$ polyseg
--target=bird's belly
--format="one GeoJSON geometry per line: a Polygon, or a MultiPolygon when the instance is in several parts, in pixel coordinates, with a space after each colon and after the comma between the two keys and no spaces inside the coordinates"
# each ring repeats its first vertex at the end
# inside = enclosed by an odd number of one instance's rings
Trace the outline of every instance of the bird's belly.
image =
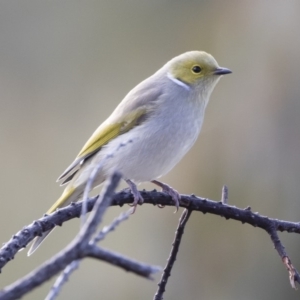
{"type": "Polygon", "coordinates": [[[106,160],[103,164],[103,172],[105,177],[114,170],[120,171],[126,179],[129,179],[137,183],[146,181],[150,181],[163,175],[169,172],[181,159],[192,146],[197,138],[202,122],[193,122],[188,119],[180,124],[163,124],[160,127],[147,124],[147,126],[141,125],[136,127],[115,139],[102,148],[97,155],[96,161],[106,160]],[[156,128],[156,130],[151,130],[151,128],[156,128]]]}

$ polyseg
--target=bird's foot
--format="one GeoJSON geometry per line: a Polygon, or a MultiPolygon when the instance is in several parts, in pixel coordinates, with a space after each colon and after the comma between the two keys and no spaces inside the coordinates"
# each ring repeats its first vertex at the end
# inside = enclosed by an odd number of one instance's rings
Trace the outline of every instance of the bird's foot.
{"type": "Polygon", "coordinates": [[[144,200],[137,188],[136,184],[131,181],[132,180],[126,179],[128,180],[125,180],[129,186],[130,189],[134,199],[133,203],[129,204],[129,205],[133,207],[132,215],[135,212],[138,204],[142,204],[144,201],[144,200]]]}
{"type": "MultiPolygon", "coordinates": [[[[178,211],[179,207],[180,194],[174,189],[170,186],[166,184],[156,180],[151,181],[151,182],[158,186],[162,188],[162,192],[166,193],[167,194],[171,197],[174,202],[176,209],[175,213],[176,212],[178,211]]],[[[158,207],[162,207],[164,206],[160,206],[158,207]]]]}

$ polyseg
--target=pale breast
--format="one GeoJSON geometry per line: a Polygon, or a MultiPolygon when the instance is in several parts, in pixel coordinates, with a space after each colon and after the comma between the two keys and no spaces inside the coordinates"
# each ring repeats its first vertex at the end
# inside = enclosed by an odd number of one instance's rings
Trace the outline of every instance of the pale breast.
{"type": "Polygon", "coordinates": [[[203,119],[205,105],[194,105],[191,101],[182,106],[181,97],[175,97],[175,99],[169,99],[170,101],[174,100],[171,104],[166,102],[157,113],[142,124],[115,139],[105,146],[97,155],[95,159],[99,161],[111,154],[112,157],[107,160],[104,165],[104,170],[105,174],[109,173],[114,169],[120,171],[125,178],[138,182],[150,181],[167,173],[178,163],[195,142],[199,134],[203,119]],[[127,144],[123,147],[119,147],[123,143],[127,144]]]}

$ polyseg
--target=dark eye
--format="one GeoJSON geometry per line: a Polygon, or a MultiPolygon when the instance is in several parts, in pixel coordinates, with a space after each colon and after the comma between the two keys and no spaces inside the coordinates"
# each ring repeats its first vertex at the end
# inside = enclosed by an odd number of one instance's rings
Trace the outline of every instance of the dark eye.
{"type": "Polygon", "coordinates": [[[195,73],[200,73],[202,69],[201,68],[201,67],[197,65],[192,67],[192,71],[195,73]]]}

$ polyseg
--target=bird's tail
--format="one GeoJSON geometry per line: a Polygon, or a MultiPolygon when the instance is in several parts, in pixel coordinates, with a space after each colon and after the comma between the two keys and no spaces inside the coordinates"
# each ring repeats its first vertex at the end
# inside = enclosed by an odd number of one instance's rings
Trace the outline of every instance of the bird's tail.
{"type": "MultiPolygon", "coordinates": [[[[80,195],[79,196],[78,189],[76,188],[71,186],[70,188],[68,185],[61,196],[52,206],[47,212],[47,214],[51,214],[53,212],[58,208],[60,208],[67,205],[73,201],[77,201],[80,195]]],[[[42,236],[39,236],[34,239],[32,244],[29,250],[27,255],[29,256],[33,254],[44,240],[50,233],[53,229],[47,231],[42,234],[42,236]]]]}

